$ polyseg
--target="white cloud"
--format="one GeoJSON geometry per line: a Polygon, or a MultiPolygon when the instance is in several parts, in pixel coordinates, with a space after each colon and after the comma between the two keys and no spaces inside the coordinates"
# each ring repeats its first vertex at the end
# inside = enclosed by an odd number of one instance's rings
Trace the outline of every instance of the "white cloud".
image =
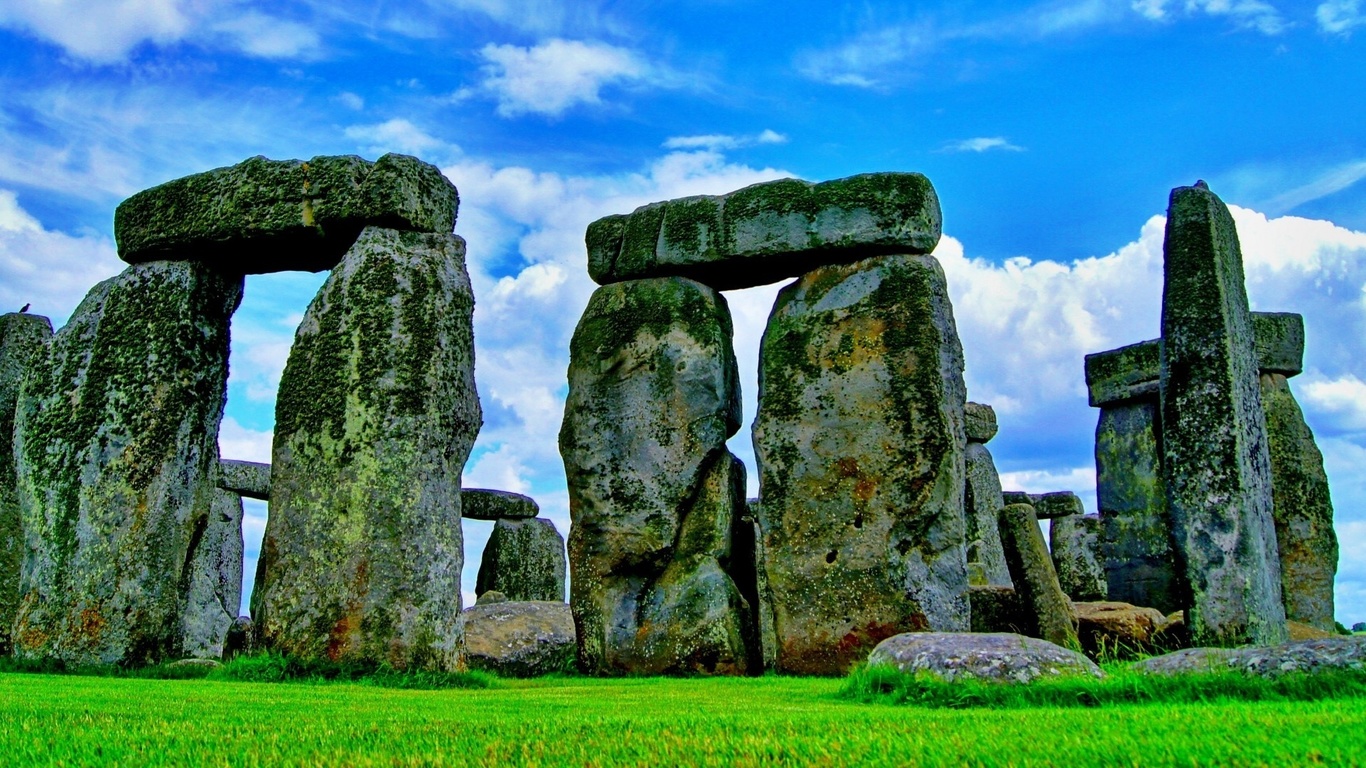
{"type": "Polygon", "coordinates": [[[221,457],[225,460],[250,461],[265,463],[271,463],[273,433],[269,431],[260,431],[246,428],[230,417],[226,417],[221,421],[218,439],[221,457]]]}
{"type": "Polygon", "coordinates": [[[786,136],[770,129],[766,129],[760,133],[752,135],[711,134],[669,137],[662,146],[667,149],[701,149],[719,151],[741,148],[755,145],[782,144],[789,140],[786,136]]]}
{"type": "Polygon", "coordinates": [[[1337,378],[1327,379],[1312,376],[1303,381],[1297,381],[1294,386],[1300,392],[1306,406],[1333,417],[1336,427],[1352,431],[1366,431],[1366,384],[1353,373],[1347,373],[1337,378]]]}
{"type": "Polygon", "coordinates": [[[1360,8],[1360,0],[1330,0],[1322,3],[1316,8],[1315,17],[1321,30],[1333,34],[1348,35],[1352,29],[1366,24],[1366,16],[1360,8]]]}
{"type": "Polygon", "coordinates": [[[981,153],[989,151],[1006,151],[1017,152],[1024,151],[1024,148],[1011,143],[1005,137],[978,137],[951,142],[945,145],[940,151],[945,152],[966,152],[981,153]]]}
{"type": "Polygon", "coordinates": [[[89,289],[99,282],[120,272],[126,265],[119,261],[112,242],[102,235],[88,232],[74,235],[46,229],[20,205],[16,192],[0,188],[0,311],[15,311],[25,304],[32,304],[31,312],[49,317],[56,327],[60,327],[89,289]]]}
{"type": "Polygon", "coordinates": [[[254,11],[233,14],[210,25],[211,31],[221,36],[230,43],[229,48],[238,50],[253,57],[270,59],[316,58],[321,52],[321,38],[317,31],[304,24],[270,16],[254,11]]]}
{"type": "Polygon", "coordinates": [[[484,60],[482,89],[496,97],[498,115],[512,117],[527,114],[539,114],[555,117],[580,104],[601,104],[601,89],[609,85],[643,81],[651,76],[651,67],[633,51],[604,43],[557,39],[552,39],[528,48],[511,45],[487,45],[480,51],[484,60]]]}
{"type": "Polygon", "coordinates": [[[345,91],[336,96],[337,101],[348,109],[359,111],[364,109],[365,102],[363,97],[353,92],[345,91]]]}
{"type": "Polygon", "coordinates": [[[1288,212],[1306,203],[1326,197],[1353,186],[1366,176],[1366,160],[1353,160],[1328,169],[1310,181],[1280,194],[1268,201],[1266,207],[1275,212],[1288,212]]]}
{"type": "Polygon", "coordinates": [[[1172,19],[1173,15],[1168,12],[1171,6],[1181,6],[1170,9],[1187,17],[1198,14],[1227,17],[1238,28],[1255,30],[1268,35],[1278,35],[1290,26],[1276,7],[1263,0],[1187,0],[1183,3],[1176,3],[1171,0],[1136,0],[1130,5],[1138,14],[1150,20],[1163,21],[1172,19]]]}
{"type": "Polygon", "coordinates": [[[366,146],[367,150],[376,154],[399,152],[424,157],[437,162],[459,155],[459,147],[433,136],[406,119],[394,118],[382,123],[347,127],[344,131],[345,136],[366,146]]]}

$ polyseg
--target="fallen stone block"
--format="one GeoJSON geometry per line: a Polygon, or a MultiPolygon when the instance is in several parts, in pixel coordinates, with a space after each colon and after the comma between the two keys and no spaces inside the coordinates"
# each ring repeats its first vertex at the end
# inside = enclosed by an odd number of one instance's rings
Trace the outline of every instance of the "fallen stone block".
{"type": "Polygon", "coordinates": [[[576,637],[574,618],[569,606],[561,602],[527,601],[501,601],[493,604],[478,604],[463,611],[466,655],[470,669],[492,672],[501,676],[525,678],[572,671],[575,663],[576,637]]]}
{"type": "Polygon", "coordinates": [[[1080,653],[1040,639],[1005,633],[956,633],[919,632],[900,634],[882,641],[868,657],[868,667],[891,666],[906,674],[928,673],[945,681],[978,680],[1000,683],[1025,684],[1038,680],[1071,677],[1104,678],[1104,674],[1095,664],[1080,653]]]}
{"type": "Polygon", "coordinates": [[[1250,675],[1273,678],[1292,673],[1310,673],[1332,670],[1360,670],[1366,667],[1366,636],[1337,636],[1269,646],[1256,646],[1239,648],[1197,647],[1147,659],[1133,664],[1130,669],[1144,674],[1161,675],[1237,672],[1250,675]]]}

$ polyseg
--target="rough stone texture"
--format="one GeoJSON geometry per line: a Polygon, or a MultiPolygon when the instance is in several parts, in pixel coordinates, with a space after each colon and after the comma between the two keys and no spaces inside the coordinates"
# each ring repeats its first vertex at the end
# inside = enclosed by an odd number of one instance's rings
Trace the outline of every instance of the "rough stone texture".
{"type": "Polygon", "coordinates": [[[1060,645],[1073,646],[1076,642],[1073,610],[1069,600],[1062,590],[1032,507],[1021,504],[1010,504],[1000,511],[1000,528],[1006,559],[1023,612],[1033,621],[1029,634],[1060,645]]]}
{"type": "Polygon", "coordinates": [[[225,399],[229,319],[241,299],[242,277],[228,278],[196,262],[152,262],[133,266],[92,289],[26,378],[15,430],[19,501],[27,545],[14,636],[16,654],[28,658],[56,658],[72,664],[142,664],[180,657],[188,575],[204,543],[218,477],[217,433],[225,399]]]}
{"type": "Polygon", "coordinates": [[[1325,631],[1334,631],[1334,586],[1339,550],[1333,523],[1333,509],[1322,455],[1283,374],[1263,373],[1260,378],[1260,392],[1267,428],[1271,466],[1273,509],[1283,599],[1287,619],[1305,623],[1325,631]]]}
{"type": "Polygon", "coordinates": [[[1061,588],[1072,600],[1087,601],[1101,601],[1107,598],[1107,580],[1100,556],[1101,521],[1098,515],[1072,515],[1054,518],[1050,526],[1050,550],[1061,588]]]}
{"type": "Polygon", "coordinates": [[[969,587],[969,597],[971,609],[971,631],[982,633],[1002,632],[1024,634],[1034,631],[1035,622],[1025,614],[1016,591],[1012,587],[986,585],[969,587]]]}
{"type": "Polygon", "coordinates": [[[643,206],[630,214],[605,217],[589,225],[586,236],[590,277],[600,284],[632,279],[671,276],[688,277],[721,290],[750,287],[798,276],[820,266],[848,263],[876,255],[931,252],[941,235],[941,214],[937,196],[927,177],[916,173],[879,173],[859,175],[817,184],[791,179],[761,183],[721,196],[696,196],[643,206]]]}
{"type": "Polygon", "coordinates": [[[1338,636],[1337,631],[1331,632],[1324,631],[1304,623],[1287,620],[1288,635],[1291,642],[1314,639],[1320,639],[1338,636]]]}
{"type": "Polygon", "coordinates": [[[1040,494],[1030,494],[1030,504],[1034,507],[1036,519],[1054,519],[1071,516],[1080,516],[1084,514],[1084,507],[1082,501],[1073,491],[1058,491],[1040,494]]]}
{"type": "Polygon", "coordinates": [[[868,666],[890,665],[907,674],[930,673],[950,683],[964,678],[1004,683],[1025,684],[1042,678],[1053,679],[1070,676],[1104,677],[1104,673],[1092,662],[1080,653],[1042,640],[1009,633],[903,633],[882,641],[868,657],[868,666]]]}
{"type": "Polygon", "coordinates": [[[1107,597],[1112,600],[1153,607],[1165,612],[1180,610],[1188,601],[1185,578],[1178,564],[1167,505],[1161,455],[1160,403],[1155,396],[1104,405],[1096,429],[1097,502],[1102,523],[1100,549],[1107,580],[1107,597]]]}
{"type": "Polygon", "coordinates": [[[1004,504],[1000,478],[989,450],[981,443],[969,441],[965,451],[965,491],[964,495],[967,550],[967,560],[974,583],[989,585],[1013,586],[1006,564],[999,531],[999,513],[1004,504]]]}
{"type": "Polygon", "coordinates": [[[1161,611],[1151,608],[1134,606],[1127,603],[1109,601],[1089,602],[1084,601],[1074,603],[1078,624],[1078,635],[1083,649],[1088,655],[1115,658],[1151,653],[1159,649],[1160,632],[1170,623],[1161,611]]]}
{"type": "Polygon", "coordinates": [[[268,501],[270,497],[270,485],[271,465],[266,463],[231,460],[223,460],[219,461],[220,470],[219,487],[247,498],[268,501]]]}
{"type": "Polygon", "coordinates": [[[459,201],[456,189],[435,166],[405,155],[387,154],[372,163],[355,156],[320,156],[307,161],[274,161],[258,156],[234,165],[184,177],[135,194],[119,205],[115,213],[115,237],[121,258],[131,264],[163,258],[201,260],[231,272],[251,274],[291,270],[321,271],[334,267],[366,226],[447,234],[453,229],[459,201]]]}
{"type": "Polygon", "coordinates": [[[565,601],[566,573],[565,545],[563,539],[550,520],[537,518],[528,520],[501,519],[497,521],[484,551],[477,578],[476,595],[493,590],[501,592],[511,601],[565,601]]]}
{"type": "Polygon", "coordinates": [[[494,604],[479,604],[463,611],[467,659],[470,668],[492,672],[504,677],[532,677],[573,670],[576,645],[575,621],[570,607],[562,602],[528,601],[505,601],[494,604]]]}
{"type": "Polygon", "coordinates": [[[759,657],[764,670],[775,670],[778,650],[771,590],[768,584],[765,567],[766,553],[764,549],[763,532],[759,524],[759,498],[746,499],[746,511],[735,531],[735,557],[738,562],[754,562],[754,568],[734,575],[740,583],[748,577],[753,579],[753,587],[740,586],[743,594],[753,594],[756,598],[753,606],[755,613],[753,624],[758,633],[759,657]]]}
{"type": "Polygon", "coordinates": [[[1320,671],[1345,669],[1366,670],[1366,636],[1337,637],[1287,643],[1268,647],[1247,647],[1235,649],[1203,647],[1192,648],[1152,658],[1133,664],[1132,669],[1146,674],[1163,675],[1230,671],[1265,677],[1274,677],[1297,672],[1313,673],[1320,671]]]}
{"type": "Polygon", "coordinates": [[[0,656],[7,656],[11,651],[10,633],[18,605],[21,567],[24,553],[24,535],[19,504],[13,440],[14,419],[23,379],[35,360],[42,359],[45,346],[53,335],[51,323],[46,317],[21,313],[0,314],[0,656]]]}
{"type": "Polygon", "coordinates": [[[240,495],[218,488],[214,494],[206,525],[189,567],[185,609],[182,615],[182,656],[196,658],[222,658],[225,653],[227,636],[239,613],[243,580],[244,543],[242,533],[243,506],[240,495]]]}
{"type": "Polygon", "coordinates": [[[223,657],[225,661],[230,660],[238,655],[251,654],[255,649],[253,643],[254,634],[252,620],[246,616],[238,616],[229,627],[224,644],[223,657]]]}
{"type": "Polygon", "coordinates": [[[1032,506],[1033,499],[1031,495],[1025,492],[1019,491],[1003,491],[1003,505],[1022,504],[1032,506]]]}
{"type": "Polygon", "coordinates": [[[1259,369],[1263,373],[1277,373],[1289,378],[1300,374],[1303,369],[1303,355],[1305,340],[1303,317],[1296,313],[1282,313],[1252,312],[1255,352],[1259,369]]]}
{"type": "Polygon", "coordinates": [[[968,443],[987,443],[998,433],[998,426],[993,406],[968,401],[965,405],[965,432],[968,443]]]}
{"type": "Polygon", "coordinates": [[[725,440],[739,428],[740,402],[729,310],[721,293],[682,277],[612,283],[595,291],[571,341],[568,395],[559,443],[568,482],[572,523],[569,539],[572,606],[578,631],[580,666],[593,674],[744,673],[760,665],[752,612],[758,597],[741,592],[754,565],[733,547],[733,531],[745,513],[743,465],[725,449],[725,440]]]}
{"type": "Polygon", "coordinates": [[[539,505],[531,498],[524,495],[504,491],[481,489],[462,489],[461,494],[462,517],[470,519],[493,521],[504,519],[527,519],[536,518],[539,513],[539,505]]]}
{"type": "Polygon", "coordinates": [[[802,674],[843,674],[881,640],[910,630],[961,631],[969,629],[964,509],[965,466],[963,358],[942,269],[933,257],[902,254],[814,270],[780,292],[762,340],[758,408],[753,434],[759,472],[766,575],[773,597],[779,670],[802,674]]]}
{"type": "Polygon", "coordinates": [[[1174,538],[1191,592],[1187,623],[1196,645],[1276,644],[1285,640],[1286,630],[1272,510],[1271,473],[1265,418],[1261,406],[1251,319],[1244,286],[1242,259],[1233,220],[1223,202],[1205,188],[1181,186],[1171,193],[1164,248],[1165,269],[1162,320],[1161,388],[1164,470],[1174,538]]]}
{"type": "Polygon", "coordinates": [[[503,593],[496,590],[490,590],[478,595],[475,605],[486,605],[507,602],[509,598],[503,593]]]}
{"type": "Polygon", "coordinates": [[[473,374],[472,295],[465,267],[465,243],[456,236],[367,228],[313,299],[299,327],[280,386],[276,410],[270,510],[252,600],[252,613],[262,647],[307,658],[387,663],[396,668],[457,669],[463,666],[459,615],[462,551],[460,476],[482,420],[473,374]]]}

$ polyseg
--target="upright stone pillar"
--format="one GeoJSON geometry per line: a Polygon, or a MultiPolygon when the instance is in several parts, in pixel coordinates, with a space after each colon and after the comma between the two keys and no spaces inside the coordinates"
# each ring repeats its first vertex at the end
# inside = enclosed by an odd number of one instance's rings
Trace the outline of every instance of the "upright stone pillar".
{"type": "Polygon", "coordinates": [[[884,638],[910,630],[966,631],[970,628],[964,516],[964,407],[963,358],[942,269],[932,256],[898,255],[815,269],[781,291],[761,342],[759,412],[753,430],[760,476],[760,524],[764,534],[765,565],[774,608],[779,670],[802,674],[843,674],[884,638]]]}
{"type": "Polygon", "coordinates": [[[754,612],[757,596],[740,592],[754,578],[735,575],[754,568],[733,545],[733,533],[744,514],[744,466],[727,451],[724,441],[739,428],[741,413],[730,313],[722,294],[688,278],[666,277],[612,283],[595,291],[575,331],[570,347],[569,390],[559,442],[567,476],[572,524],[569,540],[572,608],[578,632],[580,666],[594,674],[745,673],[759,668],[754,612]]]}
{"type": "Polygon", "coordinates": [[[1001,482],[991,454],[985,444],[997,434],[997,425],[994,411],[991,406],[968,402],[966,406],[965,495],[967,557],[970,582],[975,585],[1013,586],[1001,544],[998,520],[1000,509],[1004,507],[1001,482]]]}
{"type": "Polygon", "coordinates": [[[1033,508],[1025,504],[1008,504],[1000,513],[1001,536],[1024,621],[1030,625],[1028,634],[1065,647],[1074,647],[1077,642],[1074,613],[1071,603],[1061,587],[1033,508]]]}
{"type": "Polygon", "coordinates": [[[1106,574],[1099,557],[1101,526],[1099,515],[1069,515],[1051,519],[1050,527],[1050,551],[1060,585],[1064,593],[1074,601],[1083,602],[1107,601],[1107,585],[1106,574]]]}
{"type": "Polygon", "coordinates": [[[35,360],[40,359],[53,333],[50,321],[47,317],[22,313],[0,314],[0,656],[10,655],[12,648],[10,635],[18,604],[20,576],[24,550],[24,536],[18,496],[13,438],[15,413],[23,379],[35,360]]]}
{"type": "Polygon", "coordinates": [[[390,665],[400,669],[456,670],[463,667],[460,592],[462,553],[460,475],[482,421],[473,375],[472,294],[465,266],[465,245],[458,236],[366,227],[306,310],[279,387],[270,486],[271,506],[251,605],[256,631],[265,647],[307,658],[390,665]]]}
{"type": "Polygon", "coordinates": [[[220,488],[214,493],[212,504],[199,537],[200,542],[189,565],[186,604],[182,619],[182,655],[194,658],[222,659],[228,632],[240,614],[244,545],[242,534],[243,505],[241,495],[220,488]]]}
{"type": "Polygon", "coordinates": [[[181,261],[148,261],[94,287],[26,378],[15,430],[19,496],[27,547],[14,637],[16,654],[26,658],[56,658],[72,664],[146,664],[181,655],[188,578],[207,528],[218,478],[217,434],[225,398],[229,319],[241,299],[242,276],[226,276],[205,265],[181,261]]]}
{"type": "Polygon", "coordinates": [[[1162,321],[1161,391],[1165,479],[1176,542],[1191,590],[1187,622],[1195,645],[1276,644],[1287,639],[1272,507],[1270,460],[1258,381],[1252,322],[1246,299],[1241,255],[1234,222],[1224,204],[1205,187],[1179,187],[1171,193],[1164,250],[1165,268],[1162,321]]]}
{"type": "Polygon", "coordinates": [[[477,596],[491,590],[503,593],[510,601],[565,601],[566,575],[565,543],[551,520],[541,518],[497,520],[482,557],[476,585],[477,596]]]}

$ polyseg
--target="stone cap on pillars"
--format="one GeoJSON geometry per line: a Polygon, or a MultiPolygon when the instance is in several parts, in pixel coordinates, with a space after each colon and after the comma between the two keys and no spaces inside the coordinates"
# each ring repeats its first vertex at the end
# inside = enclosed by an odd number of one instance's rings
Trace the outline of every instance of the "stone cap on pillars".
{"type": "Polygon", "coordinates": [[[1003,502],[1005,506],[1020,504],[1032,506],[1038,519],[1051,519],[1084,514],[1084,507],[1082,501],[1073,491],[1063,491],[1035,494],[1018,491],[1003,491],[1003,502]]]}
{"type": "Polygon", "coordinates": [[[926,177],[918,173],[872,173],[819,183],[788,179],[757,184],[720,196],[696,196],[645,205],[628,214],[608,216],[590,224],[586,233],[589,275],[598,284],[675,275],[690,278],[719,290],[753,287],[799,276],[819,266],[850,263],[876,255],[930,253],[941,237],[941,212],[937,194],[926,177]]]}
{"type": "Polygon", "coordinates": [[[965,405],[965,428],[967,441],[986,444],[998,433],[998,426],[993,406],[968,401],[965,405]]]}
{"type": "MultiPolygon", "coordinates": [[[[1155,339],[1085,356],[1085,367],[1089,404],[1095,407],[1146,397],[1157,398],[1159,393],[1161,339],[1155,339]]],[[[1304,330],[1302,315],[1295,313],[1251,312],[1259,370],[1263,373],[1279,373],[1288,377],[1296,376],[1303,371],[1304,330]]]]}
{"type": "Polygon", "coordinates": [[[539,510],[538,504],[530,497],[520,494],[504,491],[484,489],[461,489],[461,502],[462,518],[491,521],[503,519],[528,519],[537,517],[539,510]]]}
{"type": "Polygon", "coordinates": [[[271,465],[267,463],[229,460],[221,460],[219,464],[220,472],[218,487],[238,494],[243,497],[268,501],[270,496],[271,482],[271,465]]]}
{"type": "Polygon", "coordinates": [[[232,273],[255,274],[290,270],[319,271],[333,268],[366,226],[447,234],[454,228],[459,202],[457,190],[436,166],[406,155],[386,154],[373,163],[356,156],[320,156],[307,160],[270,160],[259,155],[234,165],[180,178],[138,193],[123,201],[115,211],[114,231],[120,258],[131,264],[159,260],[198,260],[232,273]]]}

